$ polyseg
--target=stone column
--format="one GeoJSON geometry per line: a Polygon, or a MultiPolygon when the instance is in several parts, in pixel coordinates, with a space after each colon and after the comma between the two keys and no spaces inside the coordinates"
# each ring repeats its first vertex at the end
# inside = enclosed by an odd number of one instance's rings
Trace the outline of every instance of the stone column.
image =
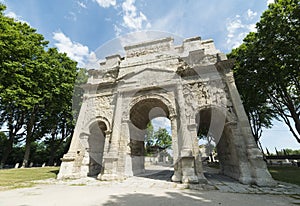
{"type": "MultiPolygon", "coordinates": [[[[185,108],[185,103],[183,95],[182,86],[182,84],[179,84],[177,88],[177,100],[179,107],[180,129],[179,127],[178,134],[178,139],[181,138],[181,140],[179,146],[180,159],[177,161],[177,165],[178,163],[177,169],[181,169],[181,182],[186,183],[199,183],[198,178],[196,174],[195,165],[195,158],[193,155],[193,146],[192,137],[191,139],[190,133],[187,127],[188,123],[187,122],[185,108]]],[[[175,177],[174,175],[174,179],[176,179],[175,177]]]]}
{"type": "Polygon", "coordinates": [[[178,143],[177,126],[177,116],[174,116],[170,117],[171,124],[172,140],[173,157],[174,163],[178,160],[178,143]]]}
{"type": "Polygon", "coordinates": [[[110,156],[112,156],[116,157],[118,153],[118,142],[120,138],[121,127],[122,119],[122,107],[123,95],[119,92],[116,94],[117,96],[116,104],[114,112],[113,125],[110,148],[109,151],[110,156]]]}
{"type": "Polygon", "coordinates": [[[237,125],[240,131],[242,137],[241,144],[245,144],[246,151],[241,151],[246,153],[247,159],[243,160],[247,162],[240,162],[240,170],[241,174],[240,181],[247,184],[252,183],[262,186],[269,186],[276,185],[276,182],[272,178],[270,174],[267,169],[266,163],[263,161],[263,157],[261,152],[255,142],[251,132],[250,125],[237,89],[235,83],[232,71],[230,71],[225,74],[226,76],[226,82],[232,102],[234,111],[237,116],[237,125]]]}
{"type": "Polygon", "coordinates": [[[178,149],[179,149],[180,157],[187,156],[185,157],[189,157],[193,156],[192,153],[192,148],[193,148],[191,139],[189,135],[189,133],[187,129],[187,122],[185,110],[185,103],[182,90],[182,85],[178,85],[177,90],[177,102],[179,106],[179,109],[180,127],[178,131],[178,135],[181,140],[178,149]]]}
{"type": "Polygon", "coordinates": [[[181,174],[181,169],[179,161],[180,160],[179,155],[178,147],[179,149],[179,143],[177,131],[177,116],[171,116],[170,118],[171,122],[172,140],[173,158],[174,171],[174,175],[172,177],[172,181],[175,182],[180,182],[181,180],[182,175],[181,174]]]}
{"type": "Polygon", "coordinates": [[[197,127],[196,123],[189,125],[188,128],[191,135],[191,137],[194,141],[193,142],[193,152],[195,159],[195,171],[198,178],[199,183],[207,183],[207,179],[205,177],[203,173],[202,161],[201,160],[201,155],[199,151],[198,141],[197,134],[197,127]]]}
{"type": "Polygon", "coordinates": [[[104,157],[102,173],[98,175],[97,179],[104,180],[113,180],[120,179],[120,178],[117,172],[118,160],[118,144],[120,137],[121,124],[122,114],[122,96],[118,91],[116,99],[117,97],[114,113],[112,131],[110,140],[106,156],[104,157]]]}
{"type": "Polygon", "coordinates": [[[74,160],[74,159],[76,156],[77,152],[81,150],[82,146],[80,142],[80,135],[83,131],[83,129],[84,119],[86,118],[87,104],[87,98],[85,97],[82,104],[78,117],[72,138],[71,142],[70,147],[67,153],[63,156],[62,161],[62,166],[66,160],[66,162],[68,162],[74,160]]]}
{"type": "Polygon", "coordinates": [[[123,176],[133,176],[132,164],[131,151],[129,146],[128,146],[130,142],[130,133],[129,124],[131,124],[131,121],[129,120],[129,116],[124,118],[122,122],[122,132],[120,142],[120,157],[119,171],[125,175],[123,176]]]}
{"type": "Polygon", "coordinates": [[[111,134],[112,132],[107,130],[106,132],[105,130],[105,136],[104,151],[103,153],[104,157],[105,157],[109,150],[111,142],[111,134]]]}

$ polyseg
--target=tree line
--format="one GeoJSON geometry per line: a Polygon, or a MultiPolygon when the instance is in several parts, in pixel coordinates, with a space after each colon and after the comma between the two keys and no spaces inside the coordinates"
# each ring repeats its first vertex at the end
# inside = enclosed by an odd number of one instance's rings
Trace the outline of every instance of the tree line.
{"type": "Polygon", "coordinates": [[[69,58],[65,53],[59,53],[56,48],[47,48],[48,43],[41,34],[38,34],[35,29],[31,28],[28,24],[17,21],[4,15],[6,7],[0,3],[0,115],[0,149],[1,167],[8,163],[22,162],[22,167],[28,166],[30,159],[41,163],[47,161],[48,165],[53,165],[66,150],[69,141],[74,129],[74,112],[72,109],[72,98],[74,93],[74,89],[80,89],[74,87],[77,76],[83,74],[85,70],[77,68],[77,63],[69,58]]]}

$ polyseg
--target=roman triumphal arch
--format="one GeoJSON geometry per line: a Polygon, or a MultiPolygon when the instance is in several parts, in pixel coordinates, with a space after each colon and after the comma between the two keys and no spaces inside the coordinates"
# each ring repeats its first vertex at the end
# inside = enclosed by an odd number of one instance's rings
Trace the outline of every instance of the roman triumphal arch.
{"type": "Polygon", "coordinates": [[[225,55],[216,50],[212,40],[203,40],[199,37],[184,40],[180,46],[174,46],[172,38],[165,38],[124,47],[125,51],[125,57],[117,55],[109,56],[95,70],[89,70],[89,78],[87,84],[83,85],[84,91],[83,101],[68,153],[63,156],[58,178],[77,178],[96,175],[99,180],[118,180],[144,172],[144,140],[147,123],[152,119],[158,117],[167,117],[171,123],[173,156],[174,162],[174,174],[171,180],[186,183],[205,183],[197,137],[200,128],[206,128],[216,143],[221,167],[221,172],[245,184],[270,185],[275,184],[268,171],[262,155],[253,138],[248,120],[235,84],[232,71],[233,62],[227,59],[225,55]]]}

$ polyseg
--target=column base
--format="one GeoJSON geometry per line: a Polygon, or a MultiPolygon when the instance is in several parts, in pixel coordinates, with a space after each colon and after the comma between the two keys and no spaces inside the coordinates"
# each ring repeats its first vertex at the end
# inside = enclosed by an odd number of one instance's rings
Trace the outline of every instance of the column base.
{"type": "Polygon", "coordinates": [[[119,177],[121,176],[117,174],[117,164],[118,158],[114,157],[105,157],[104,160],[103,164],[102,171],[97,177],[97,179],[104,181],[121,180],[125,178],[119,177]]]}
{"type": "Polygon", "coordinates": [[[187,184],[196,184],[200,183],[202,184],[207,183],[207,181],[203,174],[199,174],[197,175],[195,168],[195,157],[191,156],[187,157],[182,157],[178,160],[174,166],[174,174],[171,179],[172,179],[173,182],[181,182],[187,184]]]}
{"type": "Polygon", "coordinates": [[[197,176],[195,172],[195,159],[192,155],[192,157],[183,157],[181,158],[182,176],[182,183],[196,184],[200,182],[199,181],[197,176]]]}
{"type": "Polygon", "coordinates": [[[181,182],[182,178],[182,176],[180,172],[178,171],[174,171],[174,173],[172,177],[171,178],[172,181],[175,182],[181,182]]]}

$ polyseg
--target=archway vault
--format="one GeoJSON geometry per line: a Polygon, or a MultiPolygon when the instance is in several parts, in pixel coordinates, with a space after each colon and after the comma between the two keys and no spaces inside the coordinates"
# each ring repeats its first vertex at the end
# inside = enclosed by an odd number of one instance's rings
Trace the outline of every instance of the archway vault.
{"type": "Polygon", "coordinates": [[[111,124],[109,120],[105,117],[98,115],[100,116],[97,116],[93,118],[89,119],[89,121],[85,124],[84,128],[89,128],[93,126],[93,124],[94,124],[98,123],[97,124],[101,123],[102,124],[98,126],[101,126],[101,129],[105,129],[102,131],[111,131],[111,124]]]}
{"type": "Polygon", "coordinates": [[[143,98],[138,102],[131,107],[130,112],[130,119],[131,121],[137,128],[142,129],[146,129],[147,125],[151,119],[158,117],[165,117],[169,118],[170,114],[169,109],[165,103],[159,99],[155,98],[143,98]]]}

